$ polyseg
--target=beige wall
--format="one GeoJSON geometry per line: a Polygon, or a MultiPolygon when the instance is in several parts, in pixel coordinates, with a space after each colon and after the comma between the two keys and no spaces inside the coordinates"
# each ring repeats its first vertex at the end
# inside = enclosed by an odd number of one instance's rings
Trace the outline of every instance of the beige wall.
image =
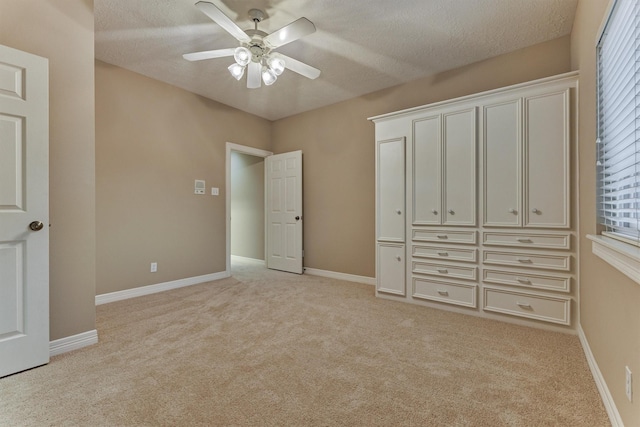
{"type": "Polygon", "coordinates": [[[232,255],[264,260],[264,246],[265,242],[264,215],[264,158],[231,151],[231,236],[230,249],[232,255]]]}
{"type": "Polygon", "coordinates": [[[225,169],[226,141],[263,149],[270,148],[270,122],[127,70],[96,61],[96,145],[97,267],[97,295],[148,285],[224,271],[226,246],[225,217],[225,169]],[[206,180],[206,195],[194,195],[195,179],[206,180]],[[150,273],[150,262],[158,262],[158,273],[150,273]],[[219,187],[220,196],[211,196],[210,187],[219,187]]]}
{"type": "Polygon", "coordinates": [[[1,0],[0,5],[0,44],[49,58],[50,116],[50,337],[53,340],[95,329],[95,233],[94,102],[94,21],[92,0],[1,0]]]}
{"type": "Polygon", "coordinates": [[[596,204],[595,173],[596,151],[594,145],[596,137],[596,66],[595,47],[597,34],[605,16],[608,0],[580,0],[571,37],[571,50],[572,68],[580,71],[579,114],[580,212],[580,286],[581,324],[592,351],[625,425],[630,426],[640,425],[640,391],[638,379],[634,385],[634,403],[629,403],[625,395],[625,378],[624,367],[628,365],[637,378],[640,372],[640,286],[591,253],[591,241],[586,239],[584,235],[596,233],[596,204]]]}
{"type": "Polygon", "coordinates": [[[371,277],[375,276],[374,215],[374,125],[367,121],[367,117],[475,93],[570,71],[570,37],[566,36],[558,39],[426,78],[274,122],[272,135],[274,153],[280,153],[299,149],[303,151],[303,163],[305,266],[320,269],[371,277]]]}

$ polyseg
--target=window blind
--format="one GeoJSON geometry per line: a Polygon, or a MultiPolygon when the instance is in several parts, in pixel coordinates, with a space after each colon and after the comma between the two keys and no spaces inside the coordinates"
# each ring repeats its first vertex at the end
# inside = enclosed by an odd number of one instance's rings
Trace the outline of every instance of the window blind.
{"type": "Polygon", "coordinates": [[[612,236],[630,240],[636,244],[640,244],[640,71],[639,15],[640,9],[636,0],[618,0],[613,8],[597,47],[598,69],[598,138],[597,142],[598,158],[597,166],[598,178],[598,209],[599,221],[612,236]]]}

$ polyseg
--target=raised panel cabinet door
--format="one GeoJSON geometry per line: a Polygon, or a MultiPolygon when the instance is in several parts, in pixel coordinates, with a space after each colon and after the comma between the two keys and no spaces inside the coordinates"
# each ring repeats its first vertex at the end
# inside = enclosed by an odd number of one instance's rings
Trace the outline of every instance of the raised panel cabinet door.
{"type": "Polygon", "coordinates": [[[377,181],[376,185],[377,191],[377,240],[382,241],[404,242],[405,234],[405,137],[377,142],[377,181]]]}
{"type": "Polygon", "coordinates": [[[521,115],[521,100],[517,99],[483,107],[483,178],[484,188],[483,208],[484,226],[521,226],[522,168],[521,144],[522,140],[521,115]]]}
{"type": "Polygon", "coordinates": [[[415,120],[413,124],[412,161],[413,170],[412,183],[413,192],[412,219],[414,225],[441,225],[442,217],[441,205],[442,201],[442,159],[441,114],[421,119],[415,120]]]}
{"type": "Polygon", "coordinates": [[[444,169],[443,225],[476,226],[476,220],[476,107],[450,113],[443,115],[443,143],[444,169]]]}
{"type": "Polygon", "coordinates": [[[524,146],[525,172],[524,227],[569,228],[569,143],[570,139],[569,128],[569,89],[557,92],[533,97],[525,99],[525,142],[524,146]]]}
{"type": "Polygon", "coordinates": [[[377,274],[377,291],[380,292],[404,296],[405,294],[405,246],[394,244],[378,244],[377,274]]]}

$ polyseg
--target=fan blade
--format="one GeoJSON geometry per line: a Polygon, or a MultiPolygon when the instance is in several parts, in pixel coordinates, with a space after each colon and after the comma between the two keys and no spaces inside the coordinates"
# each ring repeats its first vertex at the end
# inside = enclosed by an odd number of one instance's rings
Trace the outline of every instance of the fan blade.
{"type": "Polygon", "coordinates": [[[214,4],[206,1],[200,1],[195,4],[195,6],[235,38],[242,43],[249,43],[252,39],[214,4]]]}
{"type": "Polygon", "coordinates": [[[314,24],[306,18],[303,17],[293,22],[270,34],[263,39],[263,42],[272,49],[279,47],[299,39],[316,31],[316,28],[314,24]]]}
{"type": "Polygon", "coordinates": [[[301,75],[310,79],[315,79],[320,76],[321,72],[320,70],[302,62],[277,52],[270,53],[272,56],[281,58],[285,63],[285,68],[286,68],[301,75]]]}
{"type": "Polygon", "coordinates": [[[261,88],[261,64],[251,61],[248,65],[247,88],[253,89],[254,88],[261,88]]]}
{"type": "Polygon", "coordinates": [[[190,61],[196,61],[216,58],[233,56],[236,48],[229,48],[225,49],[221,49],[184,54],[183,58],[190,61]]]}

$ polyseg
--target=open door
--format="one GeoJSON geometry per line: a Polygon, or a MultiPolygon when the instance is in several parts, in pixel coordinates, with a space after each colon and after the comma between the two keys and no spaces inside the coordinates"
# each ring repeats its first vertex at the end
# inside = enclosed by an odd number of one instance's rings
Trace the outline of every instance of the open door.
{"type": "Polygon", "coordinates": [[[0,45],[0,377],[48,363],[49,359],[49,271],[48,148],[48,60],[43,58],[0,45]]]}
{"type": "Polygon", "coordinates": [[[265,159],[266,173],[266,200],[267,245],[266,262],[268,268],[300,274],[303,274],[303,244],[302,221],[302,151],[296,151],[270,156],[265,159]]]}

